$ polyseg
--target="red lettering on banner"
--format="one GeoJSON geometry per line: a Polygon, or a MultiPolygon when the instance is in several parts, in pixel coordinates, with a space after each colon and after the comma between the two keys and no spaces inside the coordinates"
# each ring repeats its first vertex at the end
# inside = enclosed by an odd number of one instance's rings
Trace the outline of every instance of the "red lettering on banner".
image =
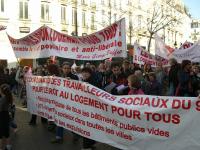
{"type": "Polygon", "coordinates": [[[87,125],[88,127],[96,129],[101,131],[105,131],[104,127],[96,123],[94,123],[87,121],[87,125]]]}
{"type": "Polygon", "coordinates": [[[125,98],[126,97],[122,98],[117,102],[121,104],[132,105],[136,105],[145,106],[159,108],[167,108],[167,104],[169,100],[167,99],[158,98],[154,98],[154,96],[151,100],[149,97],[131,97],[125,98]]]}
{"type": "Polygon", "coordinates": [[[129,109],[115,106],[111,106],[111,112],[114,114],[118,114],[119,116],[123,116],[123,117],[136,119],[141,120],[140,115],[141,115],[140,112],[141,111],[129,109]]]}
{"type": "Polygon", "coordinates": [[[172,103],[172,109],[181,109],[179,108],[183,109],[188,110],[190,109],[192,104],[191,105],[191,100],[182,100],[174,99],[172,103]]]}
{"type": "Polygon", "coordinates": [[[57,96],[58,92],[58,90],[54,88],[54,89],[48,87],[44,87],[32,86],[32,89],[34,92],[45,93],[57,96]]]}
{"type": "Polygon", "coordinates": [[[101,42],[101,41],[97,36],[93,34],[93,35],[81,37],[78,38],[82,43],[87,44],[97,44],[101,42]]]}
{"type": "Polygon", "coordinates": [[[85,126],[86,125],[85,121],[77,117],[75,119],[76,124],[77,123],[85,126]]]}
{"type": "Polygon", "coordinates": [[[70,95],[70,100],[84,105],[89,106],[100,109],[106,111],[108,111],[108,104],[103,103],[91,98],[78,95],[73,95],[71,92],[70,95]]]}
{"type": "Polygon", "coordinates": [[[80,82],[71,81],[71,80],[64,79],[64,81],[63,79],[64,87],[70,88],[71,90],[71,88],[76,90],[88,93],[92,95],[94,95],[98,97],[104,98],[110,101],[114,101],[116,100],[116,96],[110,94],[106,92],[101,90],[94,87],[89,88],[91,87],[90,86],[80,82]]]}
{"type": "Polygon", "coordinates": [[[92,118],[100,121],[103,122],[113,125],[118,126],[118,122],[114,119],[110,118],[106,116],[104,116],[100,114],[91,112],[90,117],[92,118]]]}
{"type": "Polygon", "coordinates": [[[65,99],[68,99],[69,97],[69,93],[65,91],[60,91],[59,97],[61,97],[65,99]]]}
{"type": "Polygon", "coordinates": [[[82,49],[82,52],[94,52],[96,48],[95,47],[94,45],[93,47],[85,48],[82,49]]]}
{"type": "Polygon", "coordinates": [[[161,122],[168,123],[179,124],[180,122],[180,116],[177,114],[167,114],[161,113],[163,114],[158,113],[148,112],[144,112],[144,113],[146,116],[147,121],[161,122]]]}
{"type": "Polygon", "coordinates": [[[133,140],[132,136],[127,134],[122,131],[116,131],[116,135],[124,139],[131,141],[133,140]]]}
{"type": "Polygon", "coordinates": [[[90,132],[84,130],[80,127],[72,125],[67,123],[66,126],[67,128],[75,132],[77,132],[81,134],[82,135],[84,135],[88,137],[90,136],[90,132]]]}
{"type": "Polygon", "coordinates": [[[112,26],[107,28],[100,32],[99,31],[99,35],[101,35],[103,37],[104,41],[107,41],[115,37],[116,36],[117,28],[118,30],[118,25],[117,24],[113,24],[112,26]]]}
{"type": "Polygon", "coordinates": [[[26,82],[39,83],[43,83],[50,84],[58,86],[62,85],[61,84],[61,79],[54,78],[50,77],[42,77],[38,76],[34,76],[32,77],[28,77],[26,78],[26,82]]]}
{"type": "Polygon", "coordinates": [[[144,133],[145,132],[145,128],[134,125],[122,123],[119,124],[120,129],[124,129],[128,130],[133,131],[144,133]]]}
{"type": "Polygon", "coordinates": [[[164,131],[158,128],[157,129],[153,128],[149,129],[148,127],[147,129],[149,134],[155,135],[163,137],[169,137],[170,135],[168,131],[164,131]]]}
{"type": "Polygon", "coordinates": [[[79,59],[90,59],[90,56],[88,55],[85,56],[81,54],[77,54],[76,58],[79,59]]]}
{"type": "Polygon", "coordinates": [[[64,112],[57,112],[57,115],[60,117],[62,117],[66,119],[74,121],[74,116],[72,116],[64,112]]]}
{"type": "Polygon", "coordinates": [[[44,27],[46,28],[43,28],[41,33],[43,34],[41,34],[42,38],[41,36],[42,41],[55,41],[69,43],[75,43],[79,44],[80,43],[78,39],[73,37],[68,36],[60,33],[50,28],[44,27]]]}
{"type": "Polygon", "coordinates": [[[200,111],[200,99],[196,101],[196,110],[199,111],[200,111]]]}

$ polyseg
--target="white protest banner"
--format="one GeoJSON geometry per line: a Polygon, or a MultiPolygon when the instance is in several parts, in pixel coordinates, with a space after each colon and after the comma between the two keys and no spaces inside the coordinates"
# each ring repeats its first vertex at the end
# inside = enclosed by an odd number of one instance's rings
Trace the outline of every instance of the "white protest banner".
{"type": "Polygon", "coordinates": [[[160,37],[156,34],[155,35],[155,51],[156,55],[158,55],[159,56],[167,59],[174,58],[180,63],[183,61],[181,60],[189,60],[193,62],[200,62],[200,40],[188,48],[182,49],[181,50],[177,49],[174,50],[167,47],[160,37]]]}
{"type": "Polygon", "coordinates": [[[37,58],[41,58],[53,56],[57,56],[61,57],[74,59],[79,60],[102,60],[107,58],[116,57],[126,57],[127,53],[126,54],[126,49],[125,19],[121,19],[121,20],[102,30],[93,34],[85,36],[79,37],[74,37],[63,34],[50,28],[46,26],[43,26],[34,32],[27,36],[23,38],[19,39],[15,39],[8,35],[9,39],[14,51],[17,58],[30,58],[32,59],[37,58]]]}
{"type": "Polygon", "coordinates": [[[175,58],[178,62],[182,62],[182,60],[189,60],[193,62],[200,62],[200,39],[199,41],[195,43],[191,46],[188,48],[180,50],[175,50],[170,56],[170,58],[175,58]]]}
{"type": "Polygon", "coordinates": [[[161,62],[162,66],[164,66],[168,65],[168,60],[160,57],[161,56],[155,56],[147,51],[145,51],[142,47],[137,44],[139,43],[134,43],[134,50],[133,63],[140,64],[140,65],[149,64],[153,67],[157,67],[159,63],[160,64],[161,62]]]}
{"type": "Polygon", "coordinates": [[[180,46],[179,50],[186,49],[192,46],[193,44],[193,43],[186,41],[180,46]]]}
{"type": "Polygon", "coordinates": [[[163,58],[168,59],[169,59],[169,56],[172,52],[173,54],[174,49],[166,45],[162,39],[161,40],[161,36],[160,38],[156,33],[155,36],[155,54],[163,58]]]}
{"type": "Polygon", "coordinates": [[[82,136],[126,150],[199,150],[200,146],[199,142],[200,138],[199,126],[200,122],[200,99],[192,97],[167,97],[143,95],[134,95],[118,96],[112,95],[87,83],[55,77],[26,76],[26,84],[28,103],[28,109],[31,113],[39,115],[55,122],[56,124],[74,132],[82,136]]]}

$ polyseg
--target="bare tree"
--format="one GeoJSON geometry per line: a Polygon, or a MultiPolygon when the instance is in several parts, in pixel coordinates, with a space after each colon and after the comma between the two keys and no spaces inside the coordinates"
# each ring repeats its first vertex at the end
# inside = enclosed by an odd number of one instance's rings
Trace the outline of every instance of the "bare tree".
{"type": "MultiPolygon", "coordinates": [[[[159,4],[154,3],[154,5],[151,18],[150,17],[147,21],[147,29],[149,33],[148,52],[149,50],[150,52],[151,42],[153,37],[156,32],[160,31],[160,30],[165,28],[170,25],[174,25],[179,22],[180,18],[178,20],[177,16],[173,16],[172,14],[169,14],[169,12],[164,12],[163,7],[162,5],[157,5],[159,4]]],[[[172,7],[175,7],[171,4],[172,0],[168,0],[167,2],[166,0],[166,5],[168,5],[172,7]]]]}

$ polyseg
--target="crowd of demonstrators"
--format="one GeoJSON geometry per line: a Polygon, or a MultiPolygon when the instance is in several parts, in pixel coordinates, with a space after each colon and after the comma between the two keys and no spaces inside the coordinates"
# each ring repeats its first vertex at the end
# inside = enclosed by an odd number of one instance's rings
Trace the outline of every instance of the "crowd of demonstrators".
{"type": "MultiPolygon", "coordinates": [[[[54,76],[66,78],[72,80],[79,80],[90,84],[108,92],[115,95],[148,95],[171,96],[198,96],[200,92],[200,68],[199,64],[193,64],[188,60],[183,60],[180,65],[175,59],[169,59],[170,67],[163,67],[161,63],[158,63],[158,66],[154,68],[148,64],[140,65],[132,63],[126,59],[122,62],[114,61],[107,60],[100,62],[98,66],[94,65],[93,63],[89,62],[84,65],[72,67],[72,64],[68,62],[63,62],[60,66],[57,64],[53,64],[52,60],[48,60],[46,64],[35,67],[37,68],[32,68],[32,74],[40,76],[54,76]]],[[[9,89],[14,93],[12,94],[18,95],[23,107],[27,107],[25,79],[25,75],[28,71],[30,67],[24,66],[17,69],[12,68],[11,70],[0,67],[0,85],[10,84],[9,89]]],[[[61,127],[55,125],[55,123],[46,119],[41,117],[41,122],[47,124],[47,129],[50,131],[56,131],[55,138],[50,143],[63,143],[64,129],[61,127]]],[[[0,125],[6,127],[8,120],[6,120],[7,111],[5,105],[3,107],[1,106],[6,100],[6,104],[11,101],[8,100],[5,95],[5,91],[1,90],[0,107],[0,115],[4,115],[5,118],[2,124],[2,119],[0,119],[0,125]]],[[[83,138],[83,150],[89,150],[94,148],[95,141],[87,138],[83,138]]],[[[29,124],[32,125],[36,125],[37,115],[32,114],[29,124]]],[[[0,137],[8,138],[9,134],[6,133],[7,128],[0,137]]],[[[74,140],[75,142],[79,141],[80,136],[73,134],[74,140]]],[[[15,123],[12,128],[17,127],[15,123]]]]}

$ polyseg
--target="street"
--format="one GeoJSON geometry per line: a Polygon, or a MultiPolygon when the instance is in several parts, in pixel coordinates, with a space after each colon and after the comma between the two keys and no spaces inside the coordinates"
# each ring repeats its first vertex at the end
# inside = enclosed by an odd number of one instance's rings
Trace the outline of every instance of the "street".
{"type": "MultiPolygon", "coordinates": [[[[13,147],[14,150],[63,150],[80,150],[81,148],[82,138],[77,144],[73,144],[72,139],[73,135],[69,131],[65,131],[63,144],[51,144],[50,142],[55,136],[55,132],[49,132],[47,129],[47,124],[43,125],[40,121],[40,117],[38,117],[36,126],[30,126],[28,123],[31,116],[30,115],[27,111],[27,109],[22,108],[18,103],[17,105],[16,116],[16,120],[18,127],[18,131],[14,134],[12,130],[11,133],[11,139],[13,147]]],[[[96,146],[96,150],[115,150],[117,149],[101,143],[97,143],[96,146]]]]}

